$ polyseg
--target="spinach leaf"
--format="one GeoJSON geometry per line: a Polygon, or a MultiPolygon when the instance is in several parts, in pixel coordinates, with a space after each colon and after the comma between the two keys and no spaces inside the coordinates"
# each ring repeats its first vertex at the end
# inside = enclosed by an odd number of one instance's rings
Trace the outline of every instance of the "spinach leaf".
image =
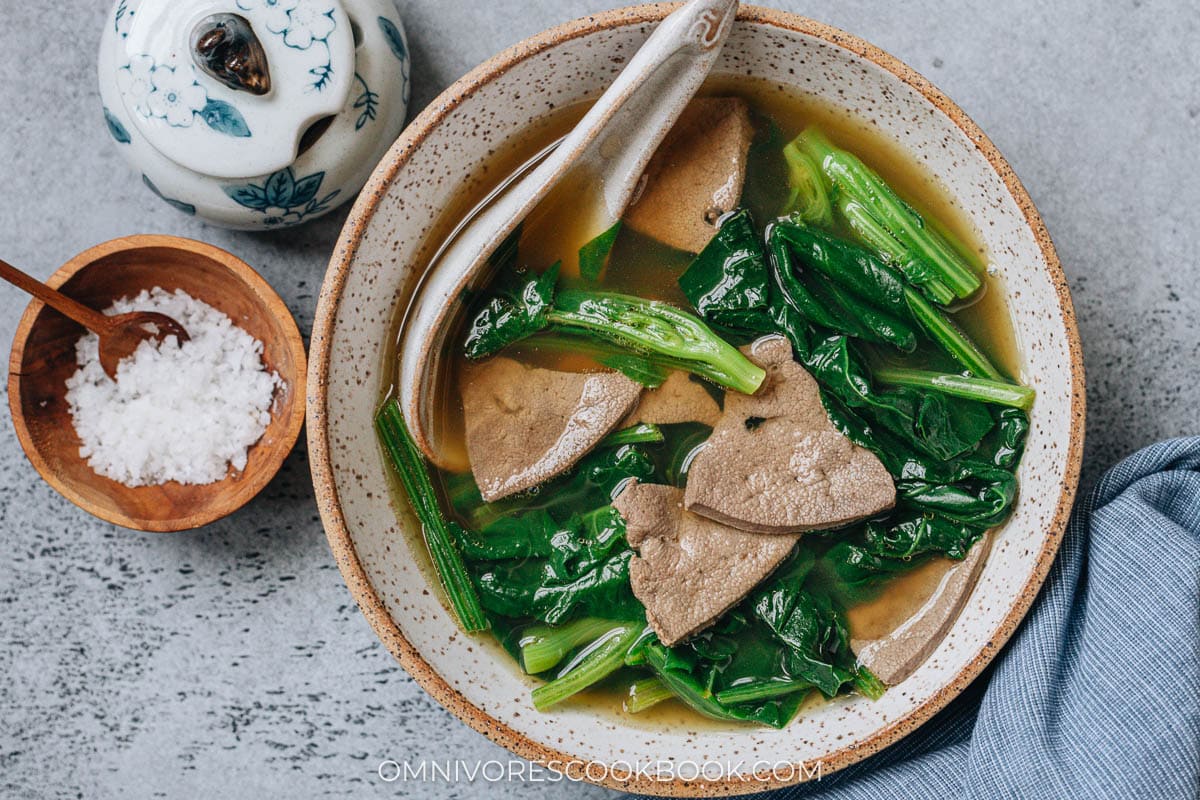
{"type": "Polygon", "coordinates": [[[896,485],[899,493],[908,503],[952,520],[986,528],[1004,521],[1016,496],[1017,480],[1011,471],[967,461],[959,464],[948,482],[900,481],[896,485]]]}
{"type": "Polygon", "coordinates": [[[561,291],[548,315],[549,322],[557,328],[580,335],[590,336],[621,346],[630,351],[646,355],[656,362],[672,365],[731,389],[749,394],[758,390],[766,373],[737,349],[722,339],[694,315],[665,302],[610,292],[571,290],[561,291]]]}
{"type": "Polygon", "coordinates": [[[1007,516],[1016,495],[1017,481],[1013,471],[1020,458],[1029,424],[1027,416],[1018,409],[1006,408],[996,414],[988,432],[973,449],[951,459],[932,459],[912,447],[910,443],[867,421],[833,396],[826,394],[823,398],[828,415],[835,426],[857,444],[875,452],[895,479],[898,493],[906,503],[927,513],[938,513],[952,520],[986,528],[1001,523],[1007,516]]]}
{"type": "Polygon", "coordinates": [[[686,370],[726,387],[746,393],[757,391],[766,373],[690,313],[668,303],[615,293],[572,289],[554,293],[559,269],[558,263],[540,277],[528,278],[522,273],[513,273],[473,317],[464,345],[467,357],[478,359],[548,328],[562,334],[593,340],[619,352],[645,358],[649,363],[686,370]]]}
{"type": "Polygon", "coordinates": [[[529,275],[526,271],[510,270],[502,273],[496,294],[478,310],[472,320],[465,342],[465,352],[468,358],[479,359],[495,353],[507,346],[545,328],[549,323],[549,312],[553,303],[560,267],[557,263],[540,275],[529,275]]]}
{"type": "Polygon", "coordinates": [[[768,300],[768,271],[749,212],[743,208],[725,219],[719,230],[678,280],[682,291],[702,318],[719,322],[730,314],[765,310],[768,300]]]}
{"type": "Polygon", "coordinates": [[[638,446],[624,445],[596,450],[577,465],[572,472],[523,497],[486,504],[460,480],[450,494],[457,512],[466,519],[485,520],[477,534],[456,526],[460,545],[483,607],[493,617],[531,619],[556,625],[586,616],[598,616],[612,621],[644,620],[644,609],[631,592],[628,569],[633,553],[626,542],[624,521],[610,504],[612,497],[629,478],[652,479],[656,467],[638,446]],[[581,514],[575,510],[591,506],[594,510],[581,514]]]}
{"type": "Polygon", "coordinates": [[[896,274],[865,251],[819,231],[792,223],[781,221],[770,226],[767,236],[773,272],[794,307],[814,324],[880,344],[892,345],[902,352],[912,352],[917,346],[917,332],[909,320],[903,283],[896,274]]]}
{"type": "Polygon", "coordinates": [[[886,521],[872,521],[853,534],[836,542],[822,555],[813,571],[813,584],[821,587],[840,603],[847,606],[872,599],[891,576],[906,572],[935,556],[942,555],[956,559],[963,558],[987,528],[960,523],[910,507],[902,507],[886,521]]]}
{"type": "Polygon", "coordinates": [[[964,558],[979,537],[979,531],[969,525],[957,524],[940,516],[926,513],[922,508],[912,509],[906,504],[887,521],[872,521],[866,524],[863,530],[863,545],[878,556],[906,560],[932,554],[943,555],[957,560],[964,558]]]}
{"type": "Polygon", "coordinates": [[[519,516],[499,517],[478,532],[456,525],[455,530],[460,551],[467,560],[494,560],[524,558],[549,555],[552,549],[552,539],[558,531],[558,525],[544,509],[537,509],[519,516]]]}
{"type": "Polygon", "coordinates": [[[586,514],[574,514],[560,525],[544,508],[510,516],[501,516],[477,533],[455,526],[460,553],[469,561],[493,561],[513,559],[546,558],[549,562],[550,573],[560,579],[594,566],[604,559],[623,538],[624,528],[619,515],[611,505],[605,505],[586,514]]]}
{"type": "Polygon", "coordinates": [[[816,688],[831,696],[851,686],[877,694],[878,686],[870,674],[857,668],[844,621],[832,597],[810,587],[808,577],[816,562],[813,554],[802,545],[771,579],[709,629],[675,647],[665,648],[653,635],[635,646],[626,663],[647,665],[685,704],[712,718],[750,721],[782,728],[793,717],[809,691],[816,688]]]}
{"type": "MultiPolygon", "coordinates": [[[[701,714],[716,719],[754,722],[782,729],[794,716],[805,696],[802,692],[791,693],[782,697],[737,704],[724,704],[716,699],[712,683],[713,669],[712,662],[704,662],[689,645],[666,648],[654,636],[640,645],[639,652],[645,663],[678,699],[701,714]]],[[[774,649],[757,646],[758,640],[750,639],[751,646],[745,650],[748,656],[765,664],[778,654],[774,649]]]]}
{"type": "Polygon", "coordinates": [[[774,253],[777,242],[785,247],[784,252],[805,270],[815,271],[841,286],[856,296],[871,303],[879,309],[897,311],[905,307],[904,281],[895,272],[861,248],[815,228],[780,221],[770,227],[767,236],[774,253]]]}
{"type": "Polygon", "coordinates": [[[805,588],[807,577],[815,562],[813,554],[807,548],[799,548],[791,561],[751,595],[747,603],[753,616],[764,624],[777,641],[786,646],[784,662],[788,678],[800,680],[817,688],[831,698],[854,678],[854,657],[850,653],[845,627],[827,595],[813,593],[805,588]]]}
{"type": "Polygon", "coordinates": [[[918,331],[976,376],[1004,382],[1005,378],[973,341],[944,313],[932,305],[895,270],[862,248],[819,231],[781,219],[771,226],[767,235],[774,277],[784,290],[785,298],[815,325],[877,343],[892,345],[902,352],[912,352],[918,341],[918,331]]]}
{"type": "Polygon", "coordinates": [[[559,580],[566,580],[599,565],[624,544],[625,525],[623,519],[610,504],[583,515],[575,515],[564,528],[552,537],[549,564],[550,572],[559,580]]]}
{"type": "Polygon", "coordinates": [[[865,362],[848,337],[839,333],[821,341],[800,358],[826,391],[879,426],[921,452],[939,459],[949,459],[973,449],[993,426],[993,419],[987,405],[980,402],[948,397],[937,392],[900,388],[881,390],[874,386],[865,362]]]}
{"type": "Polygon", "coordinates": [[[644,609],[631,593],[628,570],[632,550],[622,548],[589,568],[562,578],[555,575],[549,560],[515,560],[490,563],[478,562],[472,564],[480,601],[487,611],[507,617],[530,617],[554,625],[583,616],[603,615],[616,621],[644,619],[644,609]]]}
{"type": "Polygon", "coordinates": [[[602,615],[609,620],[644,620],[644,610],[631,592],[628,569],[632,553],[626,542],[624,521],[611,505],[605,505],[585,514],[573,514],[560,525],[545,508],[498,519],[477,537],[463,531],[462,545],[483,608],[493,615],[509,618],[535,619],[553,625],[586,616],[602,615]]]}
{"type": "Polygon", "coordinates": [[[581,247],[578,254],[579,260],[580,274],[583,279],[592,282],[598,281],[603,274],[613,247],[622,226],[622,222],[618,221],[581,247]]]}

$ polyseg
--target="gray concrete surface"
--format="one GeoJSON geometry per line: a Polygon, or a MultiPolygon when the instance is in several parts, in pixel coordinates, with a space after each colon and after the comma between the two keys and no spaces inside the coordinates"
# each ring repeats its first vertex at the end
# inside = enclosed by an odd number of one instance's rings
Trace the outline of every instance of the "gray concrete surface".
{"type": "MultiPolygon", "coordinates": [[[[382,759],[504,759],[506,753],[458,722],[425,696],[379,644],[353,603],[330,556],[313,503],[304,448],[298,448],[274,483],[247,509],[199,533],[176,536],[135,535],[98,522],[62,499],[36,477],[6,423],[0,432],[0,795],[11,797],[248,797],[399,794],[433,798],[476,796],[481,783],[383,784],[374,772],[382,759]]],[[[1200,431],[1195,393],[1200,367],[1200,7],[1187,0],[965,2],[774,1],[859,34],[922,70],[972,115],[1011,161],[1045,216],[1075,293],[1089,370],[1088,480],[1117,458],[1157,439],[1200,431]]],[[[147,231],[193,236],[230,249],[260,269],[286,299],[304,330],[310,326],[325,263],[345,213],[290,233],[253,235],[225,232],[183,217],[151,196],[119,157],[102,124],[92,65],[106,1],[8,2],[0,32],[0,255],[43,276],[83,248],[113,237],[147,231]]],[[[415,60],[414,108],[420,108],[460,74],[501,48],[550,25],[613,4],[612,0],[408,0],[401,2],[415,60]]],[[[0,285],[0,341],[9,342],[26,298],[0,285]]],[[[555,788],[553,796],[598,797],[609,793],[592,786],[555,788]]],[[[520,784],[489,785],[496,797],[517,796],[520,784]]]]}

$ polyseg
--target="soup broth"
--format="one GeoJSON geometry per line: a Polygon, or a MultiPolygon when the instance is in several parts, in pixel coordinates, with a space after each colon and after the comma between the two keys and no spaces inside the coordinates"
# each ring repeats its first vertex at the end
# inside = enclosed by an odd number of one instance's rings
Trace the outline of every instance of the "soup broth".
{"type": "MultiPolygon", "coordinates": [[[[776,85],[738,77],[710,79],[702,95],[743,98],[750,107],[755,132],[748,159],[742,203],[761,225],[777,216],[786,203],[789,189],[781,148],[810,124],[818,124],[835,144],[858,155],[928,220],[935,220],[946,240],[984,266],[989,258],[974,227],[954,199],[897,144],[886,137],[868,120],[776,85]]],[[[520,238],[521,264],[540,271],[557,261],[563,261],[562,284],[568,286],[579,283],[577,252],[600,231],[594,214],[577,199],[587,194],[578,187],[566,187],[540,206],[524,224],[520,238]]],[[[616,238],[599,288],[691,308],[677,281],[694,257],[659,243],[625,226],[616,238]]],[[[560,111],[513,145],[499,151],[433,228],[420,260],[427,263],[456,226],[491,191],[568,131],[586,109],[577,106],[560,111]]],[[[884,636],[928,600],[953,560],[939,556],[885,584],[866,600],[845,610],[852,638],[884,636]]],[[[1020,358],[1001,281],[989,271],[984,274],[984,288],[968,303],[952,308],[954,319],[1002,371],[1015,378],[1020,378],[1020,358]]],[[[460,348],[447,380],[439,391],[439,440],[446,443],[442,466],[432,471],[436,488],[448,517],[469,528],[473,521],[457,515],[450,500],[469,473],[459,386],[467,361],[460,348]]],[[[626,723],[659,727],[727,726],[733,723],[707,720],[673,699],[634,715],[620,709],[630,681],[626,669],[576,696],[569,702],[600,714],[617,714],[626,723]]],[[[502,354],[527,364],[567,372],[591,372],[606,369],[588,354],[545,345],[535,337],[506,348],[502,354]]],[[[409,544],[432,585],[439,583],[430,563],[416,526],[407,526],[415,539],[409,544]]],[[[953,371],[951,363],[935,360],[918,366],[953,371]]],[[[395,325],[400,336],[405,308],[400,308],[395,325]]],[[[386,367],[395,374],[394,356],[386,367]]],[[[815,691],[805,703],[818,702],[815,691]]],[[[497,646],[497,657],[510,660],[497,646]]],[[[451,340],[462,341],[461,331],[451,340]]]]}

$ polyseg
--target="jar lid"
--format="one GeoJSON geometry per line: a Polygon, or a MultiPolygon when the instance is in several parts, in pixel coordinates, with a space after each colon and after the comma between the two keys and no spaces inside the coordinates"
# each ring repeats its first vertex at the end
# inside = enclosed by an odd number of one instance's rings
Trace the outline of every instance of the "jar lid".
{"type": "Polygon", "coordinates": [[[355,69],[354,34],[340,0],[124,0],[125,12],[119,14],[116,47],[117,84],[124,104],[139,132],[167,158],[198,173],[219,178],[243,178],[276,172],[291,164],[297,156],[303,135],[314,122],[340,112],[349,96],[355,69]]]}

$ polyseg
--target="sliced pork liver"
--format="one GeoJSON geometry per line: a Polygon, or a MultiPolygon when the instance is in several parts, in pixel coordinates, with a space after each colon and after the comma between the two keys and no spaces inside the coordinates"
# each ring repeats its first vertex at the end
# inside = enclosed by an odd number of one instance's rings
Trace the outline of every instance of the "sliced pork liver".
{"type": "Polygon", "coordinates": [[[950,568],[924,606],[889,634],[879,639],[865,640],[851,639],[851,647],[862,663],[887,685],[895,685],[906,679],[933,653],[947,633],[968,599],[981,571],[988,548],[988,538],[986,534],[971,550],[964,559],[950,568]]]}
{"type": "Polygon", "coordinates": [[[697,422],[712,426],[720,419],[721,409],[711,394],[697,380],[692,380],[687,372],[673,371],[660,386],[644,392],[633,412],[622,422],[621,428],[641,423],[666,424],[697,422]]]}
{"type": "Polygon", "coordinates": [[[634,229],[680,250],[699,253],[715,233],[717,218],[738,206],[744,182],[747,156],[753,134],[747,103],[739,98],[698,98],[689,104],[647,166],[645,188],[625,214],[625,221],[634,229]]]}
{"type": "Polygon", "coordinates": [[[734,529],[684,510],[682,491],[674,487],[632,482],[613,503],[625,521],[627,542],[639,552],[629,565],[632,590],[645,607],[648,622],[663,643],[670,646],[707,627],[771,573],[790,552],[799,537],[757,534],[734,529]]]}
{"type": "Polygon", "coordinates": [[[744,349],[750,359],[768,371],[762,390],[753,396],[727,392],[724,412],[705,448],[695,458],[689,470],[684,504],[689,510],[743,530],[776,534],[836,528],[892,508],[896,498],[892,478],[874,453],[855,445],[833,427],[824,410],[816,381],[793,359],[790,344],[781,337],[768,337],[744,349]]]}
{"type": "Polygon", "coordinates": [[[542,483],[570,468],[603,438],[630,412],[641,390],[640,385],[619,373],[571,373],[527,366],[509,358],[495,357],[469,368],[463,376],[462,393],[467,450],[473,473],[484,500],[490,502],[542,483]]]}

